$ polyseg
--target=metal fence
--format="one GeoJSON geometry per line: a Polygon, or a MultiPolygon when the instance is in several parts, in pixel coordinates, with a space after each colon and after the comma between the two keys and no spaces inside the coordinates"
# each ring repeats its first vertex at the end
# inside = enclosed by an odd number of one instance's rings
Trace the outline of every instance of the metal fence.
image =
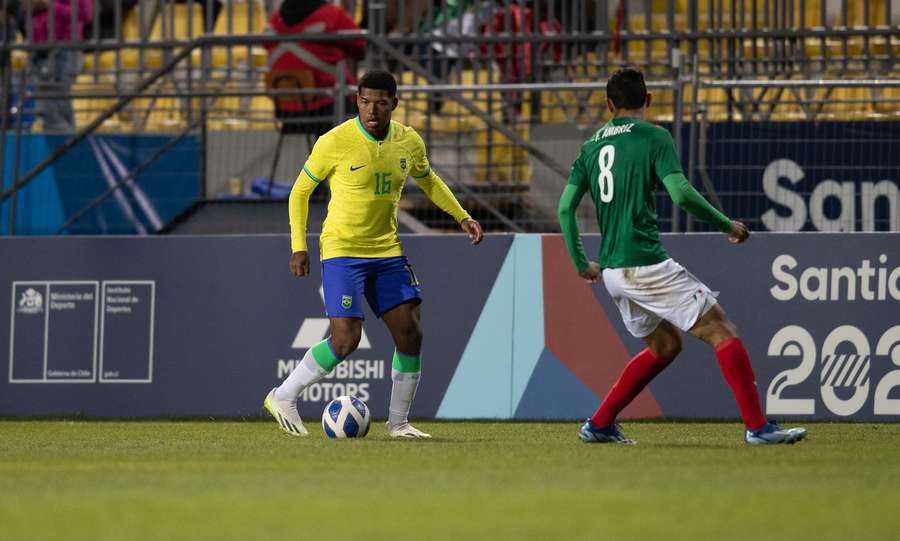
{"type": "MultiPolygon", "coordinates": [[[[897,175],[900,159],[895,151],[900,146],[900,79],[882,80],[802,80],[780,81],[742,80],[700,80],[694,98],[697,121],[690,125],[688,171],[690,178],[718,205],[756,230],[787,231],[900,231],[900,179],[897,175]],[[697,94],[719,92],[724,100],[698,100],[697,94]]],[[[686,217],[682,225],[689,231],[703,228],[686,217]]]]}
{"type": "MultiPolygon", "coordinates": [[[[343,1],[361,29],[339,35],[277,36],[280,42],[365,39],[367,55],[352,71],[384,66],[399,75],[402,102],[394,118],[415,127],[427,141],[436,170],[490,229],[548,231],[557,227],[553,208],[574,151],[606,119],[602,81],[621,64],[643,68],[656,98],[648,116],[672,129],[692,177],[731,213],[763,228],[761,219],[753,220],[764,190],[750,181],[726,189],[717,184],[726,165],[708,159],[715,143],[735,134],[711,135],[711,128],[724,123],[745,123],[749,135],[758,122],[885,121],[899,117],[896,56],[900,49],[900,3],[895,0],[833,1],[774,0],[490,1],[463,0],[343,1]],[[816,79],[875,79],[849,89],[816,79]],[[778,80],[803,80],[807,83],[779,84],[778,80]]],[[[326,89],[274,89],[267,85],[268,57],[263,45],[274,40],[266,22],[278,3],[270,0],[106,2],[95,1],[81,40],[74,31],[59,37],[55,15],[39,23],[29,2],[23,2],[18,34],[4,32],[3,69],[3,129],[9,136],[0,141],[0,157],[17,155],[18,142],[29,131],[51,132],[56,128],[32,122],[35,106],[70,103],[75,121],[70,140],[33,168],[11,167],[0,200],[14,200],[16,191],[84,139],[98,133],[164,133],[176,139],[196,136],[203,154],[199,174],[202,197],[249,192],[254,179],[290,183],[312,141],[306,138],[282,140],[275,135],[285,123],[313,124],[322,118],[276,119],[274,98],[324,94],[337,96],[331,124],[347,117],[343,97],[353,93],[345,84],[326,89]],[[69,62],[68,51],[84,64],[70,84],[43,85],[38,72],[69,62]],[[42,40],[35,25],[48,27],[42,40]]],[[[437,230],[453,227],[411,184],[403,212],[437,230]]],[[[661,202],[661,218],[666,228],[691,231],[696,225],[661,202]]],[[[75,29],[84,2],[73,2],[61,24],[75,29]]],[[[894,227],[890,207],[873,218],[876,228],[894,227]]],[[[15,233],[15,204],[7,204],[4,218],[15,233]]],[[[743,136],[735,136],[731,152],[740,155],[743,136]]],[[[254,232],[253,221],[236,226],[236,230],[254,232]]],[[[96,205],[65,220],[88,215],[96,205]]],[[[589,209],[585,209],[585,226],[590,230],[589,209]]],[[[5,13],[12,2],[0,0],[5,13]]],[[[781,144],[772,134],[770,148],[781,144]]]]}

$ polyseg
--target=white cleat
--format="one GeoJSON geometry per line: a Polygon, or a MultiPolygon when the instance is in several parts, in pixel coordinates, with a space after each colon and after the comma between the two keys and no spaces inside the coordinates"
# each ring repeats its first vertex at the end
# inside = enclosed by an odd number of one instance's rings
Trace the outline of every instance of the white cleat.
{"type": "Polygon", "coordinates": [[[275,396],[275,389],[273,388],[268,394],[264,401],[264,407],[275,419],[278,423],[281,430],[292,436],[308,436],[308,431],[304,426],[295,405],[291,402],[278,400],[275,396]]]}
{"type": "Polygon", "coordinates": [[[415,428],[407,422],[393,427],[392,427],[389,422],[385,424],[385,426],[388,433],[391,438],[421,439],[426,438],[431,438],[432,436],[415,428]]]}

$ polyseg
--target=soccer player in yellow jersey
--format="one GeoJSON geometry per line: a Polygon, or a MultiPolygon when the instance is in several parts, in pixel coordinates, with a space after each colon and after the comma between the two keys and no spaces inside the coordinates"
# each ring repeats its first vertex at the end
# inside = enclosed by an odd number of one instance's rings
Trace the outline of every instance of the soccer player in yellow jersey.
{"type": "Polygon", "coordinates": [[[432,201],[455,219],[474,245],[482,241],[482,228],[461,206],[443,181],[430,168],[423,140],[413,129],[391,120],[391,114],[398,104],[396,81],[389,72],[372,70],[359,81],[357,100],[360,115],[341,124],[319,138],[296,180],[289,198],[292,251],[290,268],[295,277],[303,277],[309,274],[306,228],[309,196],[318,185],[326,180],[330,182],[331,196],[320,242],[326,312],[330,320],[331,336],[309,349],[302,360],[280,386],[270,391],[263,404],[287,434],[302,436],[307,434],[296,407],[297,398],[303,389],[321,379],[358,347],[361,335],[363,315],[362,302],[363,296],[375,314],[385,321],[396,345],[392,365],[392,387],[387,428],[389,436],[403,438],[427,438],[431,436],[408,424],[408,415],[420,376],[421,327],[419,283],[401,248],[397,232],[397,209],[405,179],[411,177],[432,201]]]}

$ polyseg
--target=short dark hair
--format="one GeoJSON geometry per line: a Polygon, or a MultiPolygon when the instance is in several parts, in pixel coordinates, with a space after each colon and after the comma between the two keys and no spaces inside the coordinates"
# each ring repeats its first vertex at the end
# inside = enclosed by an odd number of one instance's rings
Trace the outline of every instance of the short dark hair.
{"type": "Polygon", "coordinates": [[[633,68],[623,68],[614,73],[609,79],[606,89],[607,95],[617,109],[638,109],[644,106],[646,102],[647,90],[642,72],[633,68]]]}
{"type": "Polygon", "coordinates": [[[375,70],[365,73],[358,83],[358,90],[365,88],[386,91],[391,98],[396,97],[397,89],[397,84],[395,79],[391,73],[383,70],[375,70]]]}

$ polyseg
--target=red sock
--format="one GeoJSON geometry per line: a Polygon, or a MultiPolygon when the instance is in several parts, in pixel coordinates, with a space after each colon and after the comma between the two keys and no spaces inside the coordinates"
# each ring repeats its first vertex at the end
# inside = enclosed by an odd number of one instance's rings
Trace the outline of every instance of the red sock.
{"type": "Polygon", "coordinates": [[[670,363],[672,359],[665,359],[656,355],[650,348],[646,348],[630,360],[590,421],[596,426],[601,427],[610,426],[615,420],[616,416],[641,392],[646,385],[670,363]]]}
{"type": "Polygon", "coordinates": [[[757,429],[765,424],[766,420],[761,411],[755,376],[746,350],[740,338],[734,337],[722,341],[715,347],[715,353],[724,376],[730,386],[737,401],[743,421],[748,429],[757,429]]]}

